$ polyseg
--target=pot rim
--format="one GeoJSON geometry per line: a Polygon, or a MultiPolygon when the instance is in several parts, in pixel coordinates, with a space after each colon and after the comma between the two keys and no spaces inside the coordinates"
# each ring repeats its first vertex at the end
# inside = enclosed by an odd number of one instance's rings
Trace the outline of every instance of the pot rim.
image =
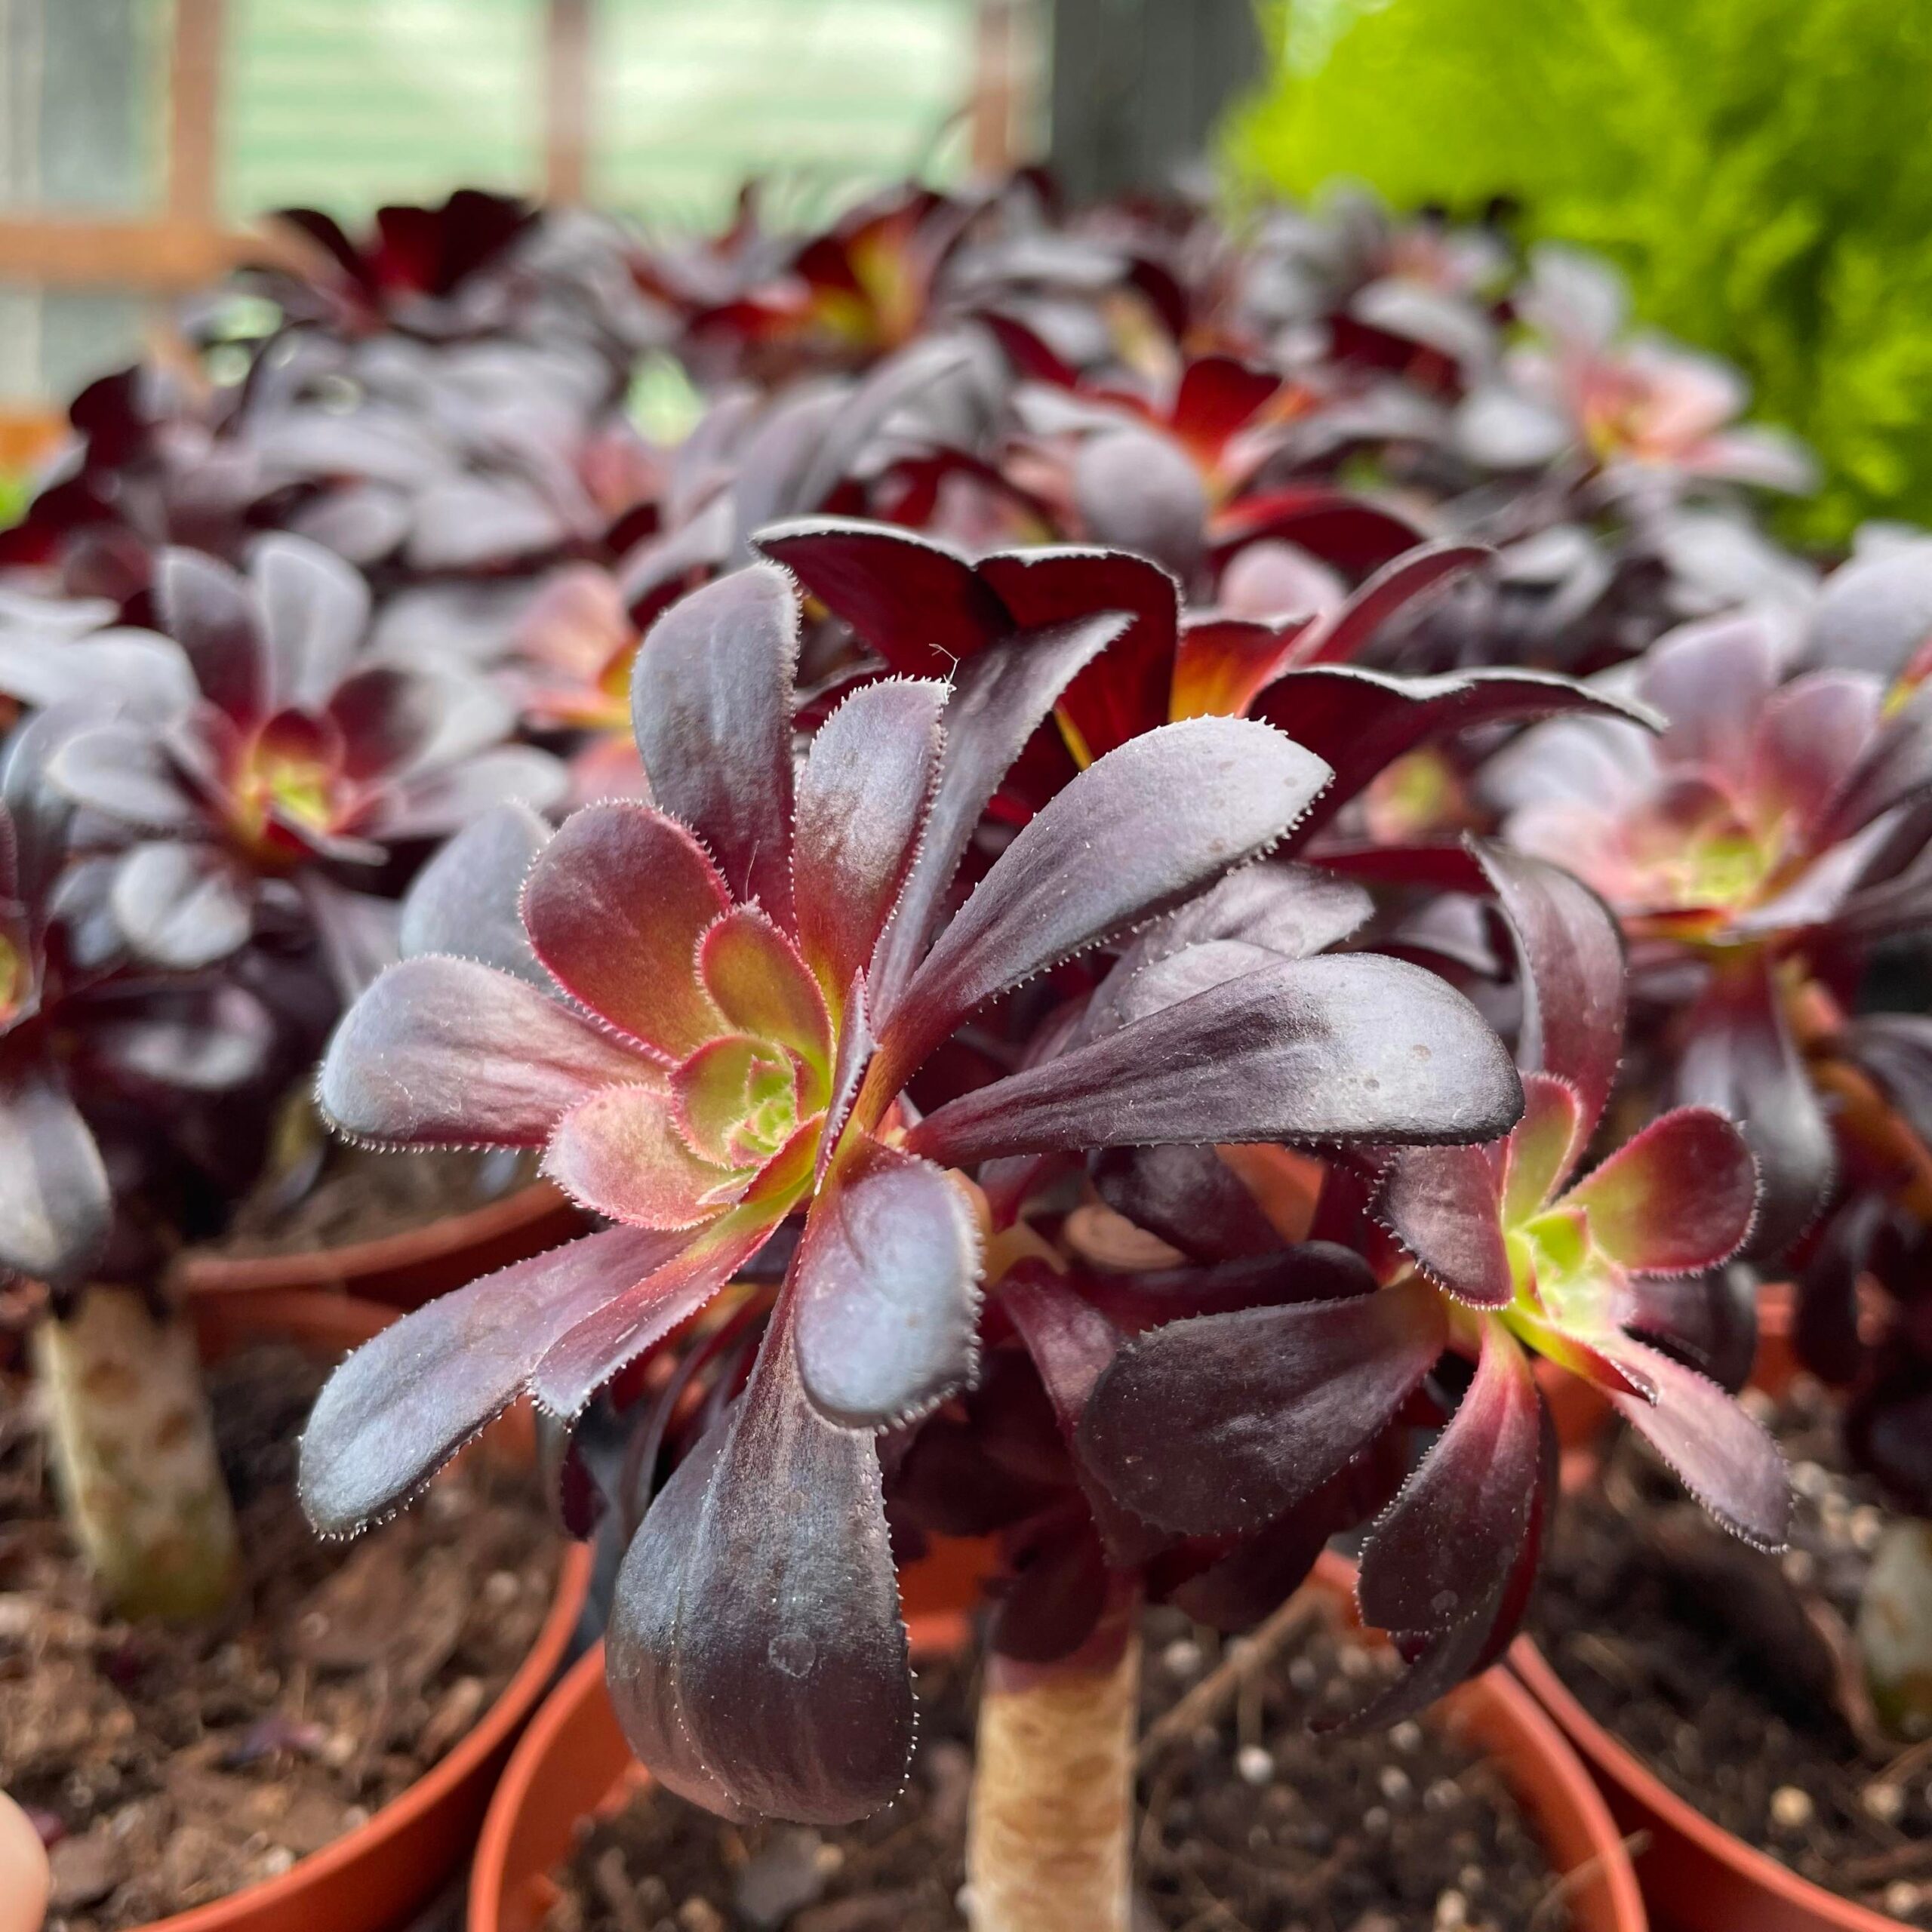
{"type": "MultiPolygon", "coordinates": [[[[1547,1804],[1567,1808],[1580,1826],[1597,1868],[1597,1884],[1580,1888],[1576,1906],[1580,1921],[1592,1890],[1602,1898],[1604,1917],[1595,1922],[1622,1932],[1647,1932],[1649,1921],[1628,1851],[1600,1791],[1559,1728],[1522,1687],[1497,1668],[1454,1691],[1429,1718],[1466,1728],[1484,1753],[1503,1761],[1506,1737],[1533,1763],[1534,1787],[1509,1780],[1523,1798],[1540,1842],[1555,1861],[1541,1814],[1547,1804]]],[[[605,1696],[601,1643],[572,1666],[532,1720],[505,1767],[478,1838],[472,1866],[466,1932],[503,1932],[503,1909],[515,1834],[533,1787],[547,1770],[560,1743],[584,1718],[586,1708],[605,1696]]],[[[909,1626],[914,1653],[961,1647],[971,1635],[968,1617],[957,1613],[912,1619],[909,1626]]],[[[616,1767],[600,1798],[581,1817],[618,1804],[652,1781],[643,1767],[631,1760],[616,1767]]],[[[1352,1565],[1324,1561],[1315,1584],[1352,1607],[1352,1565]]]]}
{"type": "MultiPolygon", "coordinates": [[[[563,1663],[589,1588],[592,1555],[589,1546],[572,1541],[565,1546],[549,1610],[518,1669],[471,1730],[421,1777],[355,1828],[274,1876],[189,1910],[144,1924],[137,1932],[239,1932],[261,1913],[297,1907],[302,1893],[398,1837],[450,1796],[507,1744],[534,1709],[540,1708],[545,1690],[563,1663]]],[[[235,1335],[280,1329],[294,1337],[347,1346],[368,1337],[395,1317],[395,1310],[340,1294],[291,1289],[257,1293],[233,1304],[189,1307],[205,1339],[234,1323],[235,1335]]]]}
{"type": "Polygon", "coordinates": [[[1767,1854],[1719,1825],[1671,1789],[1627,1746],[1587,1712],[1531,1638],[1523,1635],[1512,1642],[1507,1659],[1509,1669],[1579,1753],[1604,1781],[1621,1789],[1635,1803],[1654,1814],[1702,1854],[1792,1909],[1807,1913],[1832,1932],[1904,1932],[1902,1921],[1830,1890],[1791,1870],[1767,1854]]]}
{"type": "Polygon", "coordinates": [[[190,1251],[180,1257],[174,1278],[182,1291],[191,1298],[283,1290],[371,1290],[477,1247],[512,1239],[555,1220],[557,1242],[566,1239],[579,1219],[567,1197],[548,1180],[533,1180],[500,1198],[383,1235],[292,1253],[250,1256],[190,1251]]]}

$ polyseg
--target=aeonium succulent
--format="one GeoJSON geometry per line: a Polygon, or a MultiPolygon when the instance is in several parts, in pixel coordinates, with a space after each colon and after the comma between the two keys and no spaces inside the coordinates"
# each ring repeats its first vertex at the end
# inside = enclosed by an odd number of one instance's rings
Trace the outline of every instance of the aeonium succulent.
{"type": "MultiPolygon", "coordinates": [[[[1414,1669],[1374,1709],[1379,1719],[1420,1707],[1501,1653],[1525,1608],[1554,1493],[1555,1433],[1530,1363],[1538,1355],[1596,1383],[1725,1527],[1761,1546],[1783,1541],[1789,1487],[1776,1444],[1717,1384],[1680,1358],[1697,1341],[1683,1284],[1727,1260],[1749,1232],[1758,1189],[1752,1158],[1737,1128],[1712,1109],[1687,1106],[1665,1114],[1579,1179],[1577,1174],[1610,1094],[1623,1041],[1623,964],[1615,922],[1592,895],[1555,868],[1489,845],[1459,884],[1494,894],[1513,930],[1520,960],[1525,1112],[1506,1137],[1488,1144],[1395,1149],[1374,1180],[1370,1211],[1396,1241],[1380,1285],[1336,1299],[1204,1315],[1165,1325],[1128,1343],[1099,1377],[1079,1430],[1088,1461],[1124,1505],[1161,1528],[1192,1534],[1248,1534],[1297,1510],[1398,1421],[1447,1355],[1474,1371],[1438,1441],[1369,1534],[1359,1588],[1364,1615],[1391,1629],[1414,1669]]],[[[1372,1229],[1354,1244],[1373,1254],[1372,1229]]]]}
{"type": "Polygon", "coordinates": [[[95,816],[100,841],[116,849],[109,904],[132,952],[158,967],[192,970],[226,958],[250,938],[266,904],[278,901],[315,929],[345,989],[352,992],[387,954],[389,909],[373,894],[396,849],[446,834],[477,811],[506,798],[547,804],[563,790],[563,768],[545,752],[506,742],[515,720],[509,705],[476,680],[380,662],[363,654],[370,596],[361,574],[317,545],[278,535],[257,544],[248,577],[196,552],[165,550],[158,562],[156,597],[167,635],[113,631],[72,641],[58,666],[0,662],[0,676],[31,701],[57,667],[62,695],[78,698],[87,687],[104,716],[69,735],[48,763],[51,782],[95,816]]]}
{"type": "Polygon", "coordinates": [[[798,1239],[743,1394],[680,1466],[645,1518],[620,1574],[609,1644],[613,1692],[632,1743],[669,1787],[721,1810],[836,1821],[875,1807],[899,1788],[913,1717],[872,1433],[926,1410],[974,1375],[981,1260],[980,1217],[949,1167],[1064,1147],[1315,1135],[1416,1140],[1493,1133],[1515,1118],[1521,1088],[1499,1044],[1460,996],[1420,969],[1385,960],[1275,961],[918,1118],[905,1084],[972,1012],[1051,966],[1193,896],[1276,842],[1326,780],[1322,762],[1265,725],[1203,718],[1156,730],[1096,761],[1018,832],[949,919],[946,892],[994,789],[1070,681],[1121,633],[1122,618],[1102,610],[1008,638],[961,665],[957,685],[897,678],[860,688],[819,727],[794,771],[792,673],[798,618],[789,578],[759,564],[693,593],[659,619],[638,649],[632,718],[652,799],[587,806],[548,838],[535,821],[489,821],[446,852],[405,924],[409,956],[374,983],[346,1018],[324,1063],[321,1103],[343,1131],[394,1146],[481,1142],[543,1148],[545,1171],[613,1227],[484,1279],[406,1318],[345,1363],[319,1398],[302,1451],[304,1503],[325,1531],[347,1532],[407,1500],[438,1462],[521,1392],[568,1418],[604,1383],[697,1310],[795,1218],[798,1239]]]}

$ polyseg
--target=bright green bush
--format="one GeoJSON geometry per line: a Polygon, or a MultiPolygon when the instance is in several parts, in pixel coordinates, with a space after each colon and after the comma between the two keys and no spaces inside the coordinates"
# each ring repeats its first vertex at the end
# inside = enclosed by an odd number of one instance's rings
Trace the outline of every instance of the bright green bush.
{"type": "Polygon", "coordinates": [[[1338,176],[1367,182],[1399,207],[1437,202],[1466,213],[1500,195],[1516,200],[1527,235],[1561,238],[1604,250],[1626,269],[1641,318],[1739,361],[1756,384],[1758,416],[1793,428],[1815,448],[1827,472],[1823,494],[1789,512],[1799,534],[1831,542],[1873,515],[1932,521],[1932,7],[1919,0],[1272,0],[1276,80],[1233,119],[1227,143],[1238,183],[1308,194],[1338,176]]]}

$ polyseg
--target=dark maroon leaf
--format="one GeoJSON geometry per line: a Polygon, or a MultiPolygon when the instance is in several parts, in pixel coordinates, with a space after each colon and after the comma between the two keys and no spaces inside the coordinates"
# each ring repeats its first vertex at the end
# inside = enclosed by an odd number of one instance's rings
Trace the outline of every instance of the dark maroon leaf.
{"type": "Polygon", "coordinates": [[[106,1242],[113,1212],[108,1177],[97,1145],[75,1107],[42,1029],[29,1023],[0,1036],[0,1268],[64,1287],[78,1285],[106,1242]]]}
{"type": "Polygon", "coordinates": [[[332,1122],[351,1137],[390,1144],[541,1146],[561,1115],[599,1088],[636,1084],[654,1077],[651,1063],[523,980],[470,961],[432,955],[405,960],[383,974],[349,1011],[331,1038],[318,1083],[318,1103],[332,1122]]]}
{"type": "Polygon", "coordinates": [[[1513,1298],[1514,1283],[1501,1220],[1501,1179],[1495,1151],[1477,1145],[1402,1149],[1395,1154],[1384,1172],[1378,1206],[1382,1216],[1427,1278],[1460,1300],[1475,1306],[1504,1308],[1513,1298]]]}
{"type": "Polygon", "coordinates": [[[245,580],[225,565],[191,549],[173,548],[163,551],[155,566],[155,595],[165,628],[187,654],[202,694],[218,708],[237,720],[253,721],[267,703],[266,673],[253,598],[245,580]]]}
{"type": "Polygon", "coordinates": [[[798,647],[798,613],[789,580],[768,564],[749,566],[685,598],[659,618],[639,645],[631,683],[633,721],[639,752],[657,803],[697,833],[740,900],[758,899],[782,924],[791,919],[790,837],[793,789],[791,746],[792,680],[798,647]]]}
{"type": "Polygon", "coordinates": [[[1444,542],[1422,545],[1381,568],[1340,607],[1319,618],[1301,640],[1301,659],[1308,664],[1347,663],[1371,641],[1382,626],[1398,614],[1421,608],[1421,599],[1439,591],[1469,569],[1488,561],[1495,554],[1485,546],[1444,542]]]}
{"type": "Polygon", "coordinates": [[[1338,1472],[1385,1426],[1440,1355],[1447,1335],[1441,1300],[1432,1287],[1414,1278],[1371,1294],[1337,1301],[1244,1311],[1176,1322],[1128,1343],[1100,1378],[1078,1432],[1081,1452],[1119,1500],[1151,1522],[1186,1534],[1238,1534],[1285,1514],[1338,1472]]]}
{"type": "Polygon", "coordinates": [[[847,1823],[888,1804],[901,1788],[913,1742],[915,1718],[906,1651],[872,1437],[827,1423],[814,1408],[798,1383],[788,1297],[780,1297],[747,1389],[724,1423],[716,1451],[690,1458],[652,1509],[620,1574],[608,1642],[612,1698],[634,1748],[670,1787],[702,1804],[818,1823],[847,1823]]]}
{"type": "Polygon", "coordinates": [[[1097,542],[1152,558],[1186,581],[1192,578],[1204,553],[1208,498],[1198,472],[1189,457],[1169,438],[1140,426],[1122,425],[1084,440],[1074,460],[1072,481],[1075,504],[1088,535],[1097,542]]]}
{"type": "Polygon", "coordinates": [[[1092,1170],[1097,1189],[1108,1206],[1195,1259],[1208,1263],[1277,1251],[1284,1244],[1245,1186],[1211,1146],[1183,1145],[1108,1150],[1097,1157],[1092,1170]]]}
{"type": "Polygon", "coordinates": [[[1639,1342],[1621,1339],[1607,1352],[1614,1361],[1646,1377],[1658,1392],[1656,1402],[1612,1391],[1611,1400],[1632,1425],[1641,1432],[1703,1506],[1731,1532],[1757,1547],[1773,1550],[1783,1548],[1789,1524],[1790,1480],[1776,1441],[1707,1377],[1639,1342]]]}
{"type": "Polygon", "coordinates": [[[792,863],[800,950],[820,979],[829,1001],[838,1000],[869,964],[915,860],[940,752],[940,715],[949,694],[937,681],[893,681],[866,687],[844,701],[816,733],[798,783],[792,863]]]}
{"type": "Polygon", "coordinates": [[[402,904],[399,946],[404,957],[438,953],[469,958],[516,975],[546,989],[553,983],[531,949],[518,910],[524,880],[552,835],[541,817],[524,806],[510,804],[497,807],[454,835],[423,866],[402,904]]]}
{"type": "Polygon", "coordinates": [[[1004,774],[1071,681],[1121,635],[1125,620],[1107,614],[1048,630],[1015,636],[961,663],[945,715],[940,764],[921,843],[870,974],[874,1004],[897,996],[918,963],[974,828],[1004,774]]]}
{"type": "Polygon", "coordinates": [[[909,1069],[982,1003],[1135,921],[1164,911],[1272,843],[1300,815],[1326,778],[1327,768],[1278,734],[1241,720],[1199,719],[1163,727],[1121,746],[1081,774],[1023,829],[937,940],[897,1001],[878,1015],[881,1048],[909,1069]]]}
{"type": "Polygon", "coordinates": [[[1383,958],[1349,956],[1281,961],[1235,978],[1060,1057],[946,1103],[914,1128],[907,1145],[946,1164],[965,1164],[1008,1154],[1177,1141],[1306,1140],[1455,1141],[1492,1138],[1510,1127],[1522,1108],[1520,1081],[1501,1044],[1461,995],[1423,969],[1383,958]]]}
{"type": "Polygon", "coordinates": [[[312,709],[325,703],[346,673],[369,623],[371,594],[361,574],[321,546],[278,534],[261,539],[251,558],[251,573],[260,604],[264,707],[293,706],[312,709]]]}
{"type": "Polygon", "coordinates": [[[1574,875],[1493,841],[1476,845],[1475,853],[1508,918],[1517,945],[1524,1008],[1518,1059],[1526,1069],[1550,1073],[1567,1084],[1579,1098],[1586,1134],[1601,1115],[1614,1081],[1623,1048],[1625,1006],[1623,951],[1616,917],[1574,875]]]}
{"type": "Polygon", "coordinates": [[[796,1266],[795,1324],[800,1386],[828,1420],[849,1428],[876,1428],[915,1417],[970,1379],[976,1358],[980,1253],[979,1229],[965,1193],[939,1168],[873,1140],[845,1159],[813,1202],[796,1266]]]}
{"type": "Polygon", "coordinates": [[[493,1273],[406,1315],[349,1356],[324,1386],[301,1443],[300,1493],[311,1521],[328,1534],[349,1534],[406,1501],[449,1457],[522,1392],[546,1347],[601,1303],[648,1278],[678,1255],[688,1238],[621,1228],[585,1238],[493,1273]]]}

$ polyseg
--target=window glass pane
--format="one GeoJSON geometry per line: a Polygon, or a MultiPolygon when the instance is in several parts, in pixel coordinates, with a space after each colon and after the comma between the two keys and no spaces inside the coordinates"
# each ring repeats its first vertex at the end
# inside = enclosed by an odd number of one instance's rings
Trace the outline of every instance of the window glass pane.
{"type": "Polygon", "coordinates": [[[15,211],[137,214],[158,208],[163,197],[167,54],[171,10],[164,0],[0,0],[0,205],[15,211]]]}
{"type": "Polygon", "coordinates": [[[789,212],[801,217],[860,188],[913,172],[942,180],[958,177],[968,153],[964,115],[973,75],[974,0],[601,0],[596,27],[590,189],[593,200],[648,216],[708,223],[721,217],[747,175],[773,175],[789,212]]]}
{"type": "Polygon", "coordinates": [[[542,183],[543,0],[231,0],[223,148],[223,202],[238,217],[277,206],[309,205],[354,216],[389,201],[435,201],[462,184],[533,191],[542,183]]]}

